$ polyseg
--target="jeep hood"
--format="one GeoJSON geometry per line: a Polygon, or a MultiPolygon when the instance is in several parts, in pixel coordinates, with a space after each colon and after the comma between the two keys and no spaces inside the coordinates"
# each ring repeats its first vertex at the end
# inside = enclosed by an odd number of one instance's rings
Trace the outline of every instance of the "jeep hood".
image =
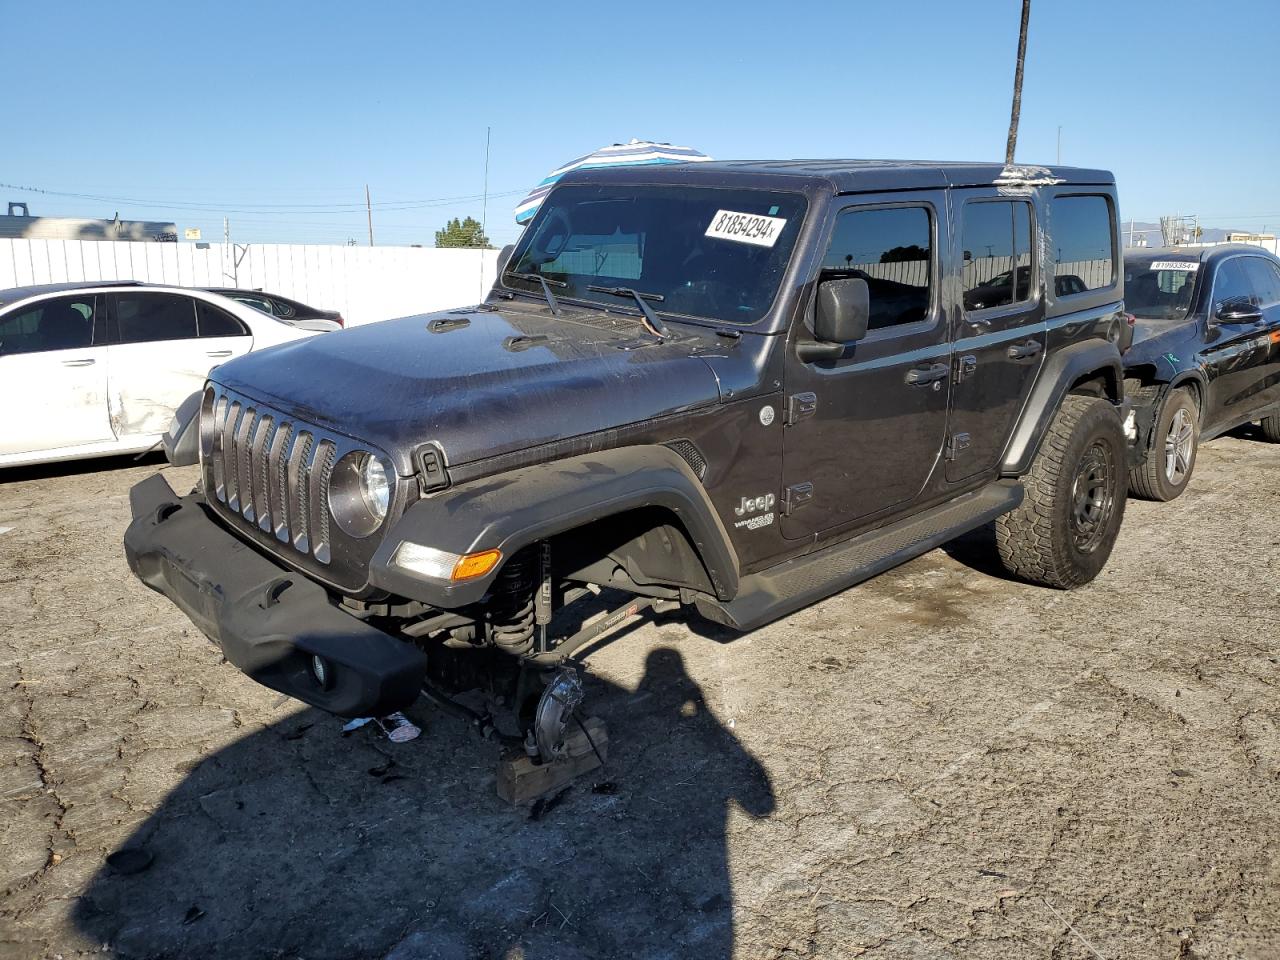
{"type": "Polygon", "coordinates": [[[696,352],[716,347],[714,334],[670,326],[671,338],[660,342],[627,315],[566,309],[562,319],[521,306],[509,309],[472,308],[375,323],[254,352],[218,367],[211,376],[218,383],[278,408],[283,413],[366,442],[390,455],[402,475],[412,474],[411,451],[428,440],[438,442],[453,465],[719,403],[716,373],[696,352]]]}

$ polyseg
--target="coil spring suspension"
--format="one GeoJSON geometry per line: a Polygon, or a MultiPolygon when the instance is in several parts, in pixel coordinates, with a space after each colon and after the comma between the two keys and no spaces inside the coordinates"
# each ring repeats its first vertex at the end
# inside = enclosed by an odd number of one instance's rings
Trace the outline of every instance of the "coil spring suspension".
{"type": "Polygon", "coordinates": [[[525,549],[510,559],[500,572],[494,587],[494,595],[488,619],[490,640],[505,652],[517,655],[527,654],[532,650],[535,630],[535,592],[538,581],[538,554],[536,550],[525,549]]]}

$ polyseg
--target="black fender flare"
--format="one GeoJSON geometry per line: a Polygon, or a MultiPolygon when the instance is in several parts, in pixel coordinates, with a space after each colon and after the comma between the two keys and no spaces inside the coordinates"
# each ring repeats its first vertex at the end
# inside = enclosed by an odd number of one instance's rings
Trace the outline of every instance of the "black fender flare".
{"type": "Polygon", "coordinates": [[[553,461],[491,476],[448,489],[414,503],[390,529],[371,561],[370,585],[449,610],[481,600],[501,568],[473,580],[450,582],[409,573],[392,562],[402,542],[410,542],[461,555],[493,549],[501,550],[504,560],[531,543],[628,511],[648,507],[666,508],[683,524],[721,599],[729,599],[738,591],[739,560],[725,528],[702,485],[687,463],[674,451],[662,445],[636,445],[553,461]]]}
{"type": "Polygon", "coordinates": [[[1108,376],[1121,392],[1123,381],[1123,366],[1120,353],[1114,341],[1100,339],[1089,339],[1064,346],[1049,356],[1035,384],[1007,446],[1001,467],[1001,474],[1005,476],[1022,476],[1029,470],[1050,423],[1072,385],[1089,376],[1100,373],[1108,376]]]}

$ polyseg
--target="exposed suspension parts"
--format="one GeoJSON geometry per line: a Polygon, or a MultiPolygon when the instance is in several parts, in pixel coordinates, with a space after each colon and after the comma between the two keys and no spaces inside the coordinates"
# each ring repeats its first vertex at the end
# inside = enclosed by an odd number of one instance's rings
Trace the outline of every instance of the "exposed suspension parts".
{"type": "Polygon", "coordinates": [[[504,565],[493,588],[493,597],[486,616],[486,628],[490,641],[503,651],[516,656],[526,656],[533,651],[535,634],[535,592],[538,586],[540,551],[535,547],[519,552],[504,565]]]}

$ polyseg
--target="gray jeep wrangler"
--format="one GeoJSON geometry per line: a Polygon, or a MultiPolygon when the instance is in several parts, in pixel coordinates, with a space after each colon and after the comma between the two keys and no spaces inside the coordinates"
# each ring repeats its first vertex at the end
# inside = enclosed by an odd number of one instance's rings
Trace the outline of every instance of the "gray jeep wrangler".
{"type": "Polygon", "coordinates": [[[174,460],[201,463],[202,484],[179,497],[159,475],[135,486],[125,546],[132,571],[179,606],[239,668],[263,684],[338,715],[386,714],[416,699],[433,666],[471,657],[514,709],[520,740],[553,757],[581,690],[564,666],[604,631],[644,609],[685,609],[746,632],[994,521],[998,554],[1012,576],[1059,589],[1088,584],[1105,565],[1123,518],[1127,470],[1119,341],[1125,332],[1114,178],[1102,170],[911,162],[726,162],[572,172],[551,192],[517,244],[503,252],[498,279],[482,305],[354,328],[251,354],[222,366],[180,415],[168,443],[174,460]],[[623,603],[577,630],[575,603],[624,596],[623,603]]]}

